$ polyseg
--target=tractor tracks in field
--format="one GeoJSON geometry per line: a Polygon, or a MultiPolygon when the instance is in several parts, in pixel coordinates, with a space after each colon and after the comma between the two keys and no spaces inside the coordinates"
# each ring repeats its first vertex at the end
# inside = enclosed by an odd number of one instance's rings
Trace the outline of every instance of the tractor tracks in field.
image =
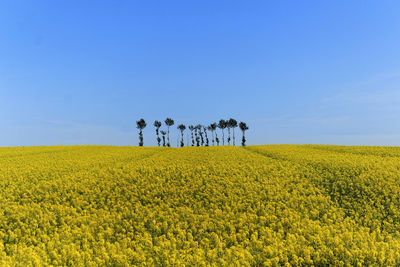
{"type": "MultiPolygon", "coordinates": [[[[306,179],[314,186],[329,196],[331,200],[332,204],[343,210],[348,217],[355,219],[348,209],[357,204],[357,199],[347,199],[348,203],[346,204],[342,202],[342,196],[338,195],[336,183],[339,181],[346,181],[351,185],[355,179],[356,181],[361,174],[362,173],[356,173],[351,177],[346,174],[340,175],[336,169],[331,166],[325,166],[323,162],[319,163],[310,161],[306,159],[300,160],[286,158],[267,151],[258,151],[248,147],[244,149],[253,153],[278,161],[284,161],[295,167],[298,172],[299,177],[306,179]]],[[[359,190],[363,191],[362,185],[357,185],[359,190]]]]}

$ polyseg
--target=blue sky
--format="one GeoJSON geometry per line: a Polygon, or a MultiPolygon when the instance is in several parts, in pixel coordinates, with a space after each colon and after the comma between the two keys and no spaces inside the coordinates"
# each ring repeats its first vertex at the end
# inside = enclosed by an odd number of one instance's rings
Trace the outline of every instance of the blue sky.
{"type": "MultiPolygon", "coordinates": [[[[233,117],[247,122],[250,127],[248,134],[248,144],[312,143],[317,144],[372,145],[400,145],[400,1],[126,1],[17,1],[7,0],[0,2],[0,146],[94,144],[117,145],[137,145],[137,132],[134,122],[143,116],[149,124],[144,133],[145,145],[155,145],[153,120],[171,117],[178,123],[208,123],[224,118],[233,117]]],[[[176,140],[177,132],[174,128],[172,140],[176,140]]]]}

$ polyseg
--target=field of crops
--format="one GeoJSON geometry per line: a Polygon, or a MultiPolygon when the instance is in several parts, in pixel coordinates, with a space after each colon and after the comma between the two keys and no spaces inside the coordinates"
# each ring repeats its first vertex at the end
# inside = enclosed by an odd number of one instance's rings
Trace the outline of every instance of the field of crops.
{"type": "Polygon", "coordinates": [[[154,148],[91,146],[0,148],[0,266],[17,264],[21,266],[60,265],[84,266],[177,265],[235,265],[239,266],[324,265],[346,266],[383,265],[400,265],[400,148],[379,147],[303,146],[283,145],[278,146],[221,147],[154,148]]]}

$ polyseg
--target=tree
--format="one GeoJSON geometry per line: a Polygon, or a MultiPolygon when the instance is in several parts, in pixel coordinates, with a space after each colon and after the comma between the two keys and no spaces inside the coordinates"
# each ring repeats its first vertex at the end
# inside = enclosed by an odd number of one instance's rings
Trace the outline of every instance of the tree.
{"type": "Polygon", "coordinates": [[[183,133],[186,128],[186,126],[182,124],[181,124],[177,127],[181,132],[181,140],[180,144],[182,148],[184,145],[184,133],[183,133]]]}
{"type": "Polygon", "coordinates": [[[214,135],[210,124],[207,128],[207,130],[211,132],[212,134],[211,140],[213,147],[214,145],[214,135]]]}
{"type": "Polygon", "coordinates": [[[249,128],[245,122],[240,122],[239,124],[239,128],[241,129],[243,137],[242,135],[242,146],[245,146],[246,139],[245,136],[245,131],[249,129],[249,128]]]}
{"type": "Polygon", "coordinates": [[[165,131],[161,131],[163,143],[163,147],[167,146],[166,145],[166,137],[165,139],[166,132],[165,131]]]}
{"type": "Polygon", "coordinates": [[[198,132],[200,128],[199,129],[199,125],[197,125],[196,127],[195,125],[195,129],[194,127],[195,131],[196,145],[199,146],[200,146],[200,137],[198,136],[198,132]]]}
{"type": "Polygon", "coordinates": [[[205,133],[206,144],[207,148],[209,145],[209,140],[207,132],[207,128],[204,126],[203,125],[204,135],[205,133]]]}
{"type": "Polygon", "coordinates": [[[192,125],[191,125],[188,127],[191,132],[191,134],[192,146],[194,146],[194,143],[195,145],[193,130],[196,128],[192,125]]]}
{"type": "Polygon", "coordinates": [[[212,123],[211,125],[210,123],[209,129],[212,133],[212,140],[213,146],[215,145],[214,140],[215,142],[214,133],[217,127],[217,124],[216,123],[212,123]]]}
{"type": "Polygon", "coordinates": [[[222,136],[223,146],[224,144],[225,139],[224,136],[224,130],[227,126],[227,122],[225,120],[221,119],[218,124],[218,128],[220,128],[222,132],[222,136]]]}
{"type": "Polygon", "coordinates": [[[228,145],[230,145],[231,137],[231,130],[230,132],[231,127],[229,123],[229,120],[224,121],[226,122],[226,127],[228,130],[228,134],[227,141],[228,145]]]}
{"type": "Polygon", "coordinates": [[[169,131],[170,126],[173,126],[174,124],[174,120],[170,118],[167,118],[165,121],[166,126],[167,124],[168,129],[167,146],[170,147],[170,129],[169,131]]]}
{"type": "Polygon", "coordinates": [[[230,128],[232,128],[233,132],[233,144],[235,147],[235,129],[238,125],[237,121],[235,119],[231,118],[230,118],[228,122],[229,126],[230,124],[230,128]]]}
{"type": "Polygon", "coordinates": [[[143,133],[142,131],[146,126],[147,125],[144,119],[143,118],[138,121],[136,121],[137,126],[137,129],[141,130],[139,132],[139,146],[143,146],[143,133]]]}
{"type": "Polygon", "coordinates": [[[161,138],[160,138],[159,134],[159,130],[162,124],[160,121],[156,120],[155,122],[154,120],[154,125],[156,128],[156,133],[158,146],[160,147],[161,138]]]}
{"type": "Polygon", "coordinates": [[[204,144],[204,139],[202,129],[202,124],[201,126],[200,124],[196,126],[199,132],[200,137],[201,141],[201,146],[205,145],[204,144]]]}

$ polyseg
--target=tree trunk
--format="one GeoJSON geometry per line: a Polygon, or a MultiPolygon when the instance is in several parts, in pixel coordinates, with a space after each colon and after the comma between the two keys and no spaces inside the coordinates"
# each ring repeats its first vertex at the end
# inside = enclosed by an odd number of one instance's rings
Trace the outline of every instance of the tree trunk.
{"type": "Polygon", "coordinates": [[[142,130],[140,130],[139,135],[139,146],[143,146],[143,135],[142,130]]]}
{"type": "Polygon", "coordinates": [[[168,131],[167,142],[167,146],[170,147],[170,139],[169,126],[168,127],[168,131]]]}
{"type": "Polygon", "coordinates": [[[156,132],[158,145],[160,148],[160,140],[161,142],[159,135],[159,130],[157,127],[156,132]]]}
{"type": "Polygon", "coordinates": [[[227,142],[228,140],[228,145],[230,145],[231,137],[230,131],[230,127],[228,127],[228,137],[227,142]]]}
{"type": "Polygon", "coordinates": [[[235,146],[235,131],[233,127],[233,146],[235,146]]]}

